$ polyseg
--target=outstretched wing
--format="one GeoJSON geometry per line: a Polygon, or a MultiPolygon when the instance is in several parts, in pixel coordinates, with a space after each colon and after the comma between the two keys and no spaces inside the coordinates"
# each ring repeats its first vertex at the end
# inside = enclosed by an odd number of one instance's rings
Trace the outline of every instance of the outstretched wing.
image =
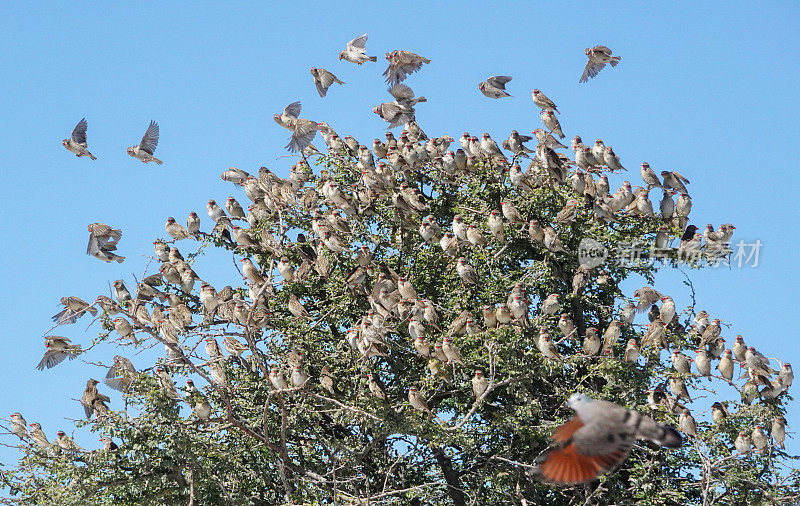
{"type": "Polygon", "coordinates": [[[72,141],[85,146],[87,145],[87,138],[86,134],[88,125],[86,119],[82,118],[77,124],[72,131],[71,136],[72,141]]]}
{"type": "Polygon", "coordinates": [[[291,152],[299,152],[309,145],[315,136],[318,129],[318,125],[315,122],[307,120],[297,120],[295,123],[295,128],[288,145],[285,147],[291,152]]]}
{"type": "Polygon", "coordinates": [[[585,425],[577,416],[558,428],[552,438],[561,444],[548,452],[540,464],[539,471],[545,480],[555,483],[580,483],[590,481],[602,473],[623,463],[635,441],[624,426],[622,431],[611,430],[602,424],[585,425]]]}
{"type": "Polygon", "coordinates": [[[151,120],[149,126],[142,139],[140,143],[140,148],[151,155],[153,155],[156,148],[157,148],[159,137],[159,127],[156,122],[151,120]]]}
{"type": "Polygon", "coordinates": [[[364,34],[355,38],[347,43],[347,49],[356,49],[361,50],[358,52],[365,52],[365,45],[367,41],[367,34],[364,34]]]}
{"type": "Polygon", "coordinates": [[[301,111],[301,103],[299,100],[288,105],[284,109],[282,113],[289,116],[298,117],[301,111]]]}
{"type": "Polygon", "coordinates": [[[499,88],[505,90],[505,84],[511,81],[513,77],[507,76],[492,76],[487,79],[487,81],[491,86],[499,88]]]}

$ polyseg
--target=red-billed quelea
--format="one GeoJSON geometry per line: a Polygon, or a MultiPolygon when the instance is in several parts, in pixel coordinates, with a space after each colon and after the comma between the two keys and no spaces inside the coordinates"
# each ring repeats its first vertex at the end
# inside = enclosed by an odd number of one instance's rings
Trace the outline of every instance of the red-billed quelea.
{"type": "Polygon", "coordinates": [[[636,363],[640,355],[640,350],[635,340],[633,339],[629,339],[626,346],[623,357],[624,361],[630,363],[636,363]]]}
{"type": "Polygon", "coordinates": [[[679,416],[679,427],[681,431],[689,436],[697,437],[697,427],[696,422],[689,410],[684,408],[679,416]]]}
{"type": "Polygon", "coordinates": [[[119,256],[112,252],[116,250],[116,246],[121,237],[122,233],[121,229],[114,229],[107,225],[102,223],[92,223],[86,227],[90,234],[86,253],[106,262],[116,261],[120,263],[124,261],[125,257],[119,256]]]}
{"type": "Polygon", "coordinates": [[[386,78],[386,82],[390,85],[396,84],[406,79],[407,76],[419,70],[423,64],[430,64],[430,60],[412,52],[403,50],[397,50],[386,53],[385,57],[389,63],[387,68],[383,74],[386,78]]]}
{"type": "Polygon", "coordinates": [[[113,365],[110,367],[105,379],[106,385],[115,390],[126,392],[133,382],[137,373],[131,361],[124,357],[118,355],[113,358],[113,365]]]}
{"type": "Polygon", "coordinates": [[[311,143],[320,127],[319,123],[303,118],[296,118],[288,121],[289,128],[293,133],[286,147],[290,152],[301,152],[311,143]]]}
{"type": "Polygon", "coordinates": [[[432,413],[428,405],[424,396],[416,388],[412,386],[409,390],[408,395],[408,399],[410,404],[415,410],[424,412],[432,416],[432,413]]]}
{"type": "Polygon", "coordinates": [[[127,148],[127,152],[130,156],[138,159],[144,163],[154,162],[159,165],[160,165],[164,162],[153,155],[157,147],[159,138],[159,126],[155,121],[151,121],[139,145],[134,146],[127,148]]]}
{"type": "Polygon", "coordinates": [[[482,94],[489,98],[497,99],[499,98],[510,97],[511,95],[506,92],[505,85],[513,79],[509,76],[492,76],[483,81],[478,84],[478,87],[482,94]]]}
{"type": "Polygon", "coordinates": [[[41,448],[46,448],[50,447],[50,443],[47,437],[44,433],[41,426],[38,422],[34,422],[30,424],[31,430],[30,435],[34,443],[41,448]]]}
{"type": "Polygon", "coordinates": [[[43,357],[40,361],[36,368],[37,370],[50,369],[61,363],[64,359],[68,358],[71,360],[81,353],[81,349],[80,345],[73,345],[68,338],[60,336],[48,336],[44,338],[46,350],[43,357]]]}
{"type": "Polygon", "coordinates": [[[294,126],[291,126],[291,122],[297,119],[301,111],[302,106],[300,101],[296,101],[286,106],[281,114],[275,114],[273,117],[274,121],[279,125],[290,130],[294,130],[294,126]]]}
{"type": "Polygon", "coordinates": [[[557,429],[552,437],[557,446],[547,452],[540,461],[539,472],[546,481],[562,484],[587,482],[623,463],[636,440],[645,439],[660,445],[678,449],[682,443],[682,437],[673,427],[660,424],[654,420],[637,412],[604,400],[594,400],[583,394],[574,394],[567,402],[577,415],[557,429]]]}
{"type": "Polygon", "coordinates": [[[167,221],[165,225],[165,229],[170,236],[175,240],[181,240],[189,238],[190,236],[189,232],[181,225],[177,223],[174,217],[168,217],[167,221]]]}
{"type": "Polygon", "coordinates": [[[745,431],[740,431],[737,437],[734,442],[734,446],[737,453],[741,454],[749,452],[752,448],[752,443],[750,438],[745,431]]]}
{"type": "Polygon", "coordinates": [[[619,56],[612,56],[612,50],[602,45],[598,45],[591,48],[586,48],[585,51],[588,61],[582,74],[579,80],[580,83],[587,82],[589,78],[594,78],[605,66],[608,62],[613,67],[617,65],[622,58],[619,56]]]}
{"type": "Polygon", "coordinates": [[[97,309],[91,306],[80,298],[73,296],[65,296],[60,299],[61,303],[65,308],[51,318],[57,325],[68,324],[74,324],[77,320],[77,319],[88,311],[93,316],[97,315],[97,309]]]}
{"type": "Polygon", "coordinates": [[[550,99],[542,92],[538,89],[534,89],[532,92],[532,99],[535,105],[541,109],[551,109],[558,113],[557,107],[555,103],[550,99]]]}
{"type": "Polygon", "coordinates": [[[562,139],[565,137],[560,124],[558,120],[555,115],[555,112],[551,109],[546,109],[541,112],[540,117],[545,127],[549,130],[555,135],[562,139]]]}
{"type": "Polygon", "coordinates": [[[11,433],[17,436],[22,440],[26,439],[29,435],[27,427],[27,422],[19,412],[15,412],[10,415],[11,425],[11,433]]]}
{"type": "Polygon", "coordinates": [[[366,33],[360,36],[353,39],[346,44],[346,49],[339,54],[339,60],[345,59],[344,60],[360,65],[366,62],[377,62],[377,56],[367,56],[365,46],[368,38],[366,33]]]}
{"type": "Polygon", "coordinates": [[[472,385],[473,393],[476,399],[480,399],[488,388],[488,381],[487,379],[481,370],[476,370],[474,375],[471,381],[472,385]]]}
{"type": "Polygon", "coordinates": [[[785,421],[785,417],[781,415],[776,417],[773,421],[771,428],[771,434],[776,443],[781,449],[785,449],[785,427],[786,423],[785,421]]]}
{"type": "Polygon", "coordinates": [[[87,133],[87,123],[85,118],[82,118],[73,129],[70,138],[62,140],[63,146],[69,151],[73,153],[78,157],[86,156],[93,160],[97,159],[88,149],[86,131],[87,133]]]}
{"type": "Polygon", "coordinates": [[[323,68],[310,67],[310,72],[313,78],[315,85],[320,97],[325,97],[330,86],[335,83],[340,84],[346,84],[340,80],[331,72],[323,68]]]}

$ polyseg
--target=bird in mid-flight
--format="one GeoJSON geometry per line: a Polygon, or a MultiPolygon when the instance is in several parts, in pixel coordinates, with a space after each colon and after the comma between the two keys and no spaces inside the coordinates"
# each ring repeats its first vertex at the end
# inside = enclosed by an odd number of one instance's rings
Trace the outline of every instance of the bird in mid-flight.
{"type": "Polygon", "coordinates": [[[62,140],[63,146],[69,151],[73,153],[78,157],[86,156],[93,160],[98,159],[88,150],[87,143],[87,138],[86,134],[87,130],[87,122],[85,118],[82,118],[74,128],[69,139],[62,140]]]}
{"type": "Polygon", "coordinates": [[[143,137],[139,145],[130,147],[127,148],[127,153],[131,156],[138,159],[144,163],[154,162],[160,165],[164,162],[153,155],[157,147],[159,138],[159,127],[157,123],[151,120],[150,124],[143,137]]]}
{"type": "Polygon", "coordinates": [[[539,472],[546,481],[563,484],[587,482],[623,463],[636,440],[645,439],[670,448],[679,448],[682,443],[682,437],[673,427],[660,424],[651,418],[608,401],[592,399],[584,394],[573,394],[566,403],[576,412],[576,416],[556,429],[552,437],[557,445],[545,454],[539,466],[539,472]]]}
{"type": "Polygon", "coordinates": [[[587,82],[589,77],[594,78],[605,66],[608,62],[613,67],[617,65],[622,58],[618,56],[612,56],[612,50],[605,46],[601,45],[597,45],[592,48],[586,48],[585,51],[588,61],[581,77],[579,81],[580,83],[587,82]]]}

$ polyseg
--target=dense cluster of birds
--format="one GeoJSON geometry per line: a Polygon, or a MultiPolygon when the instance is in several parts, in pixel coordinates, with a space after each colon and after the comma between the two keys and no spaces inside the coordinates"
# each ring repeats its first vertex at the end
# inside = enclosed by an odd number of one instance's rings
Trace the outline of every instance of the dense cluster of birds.
{"type": "MultiPolygon", "coordinates": [[[[561,241],[579,215],[602,224],[630,218],[659,225],[653,246],[674,256],[703,249],[711,256],[727,255],[734,225],[706,226],[704,234],[688,222],[691,206],[687,178],[675,171],[660,171],[660,178],[647,162],[641,164],[642,187],[625,181],[613,192],[607,175],[626,171],[614,150],[600,139],[587,146],[577,134],[566,147],[556,103],[536,88],[531,95],[543,125],[525,136],[514,130],[499,144],[486,132],[479,138],[464,131],[453,151],[454,136],[429,137],[416,121],[415,105],[427,101],[401,82],[431,61],[407,50],[385,53],[389,64],[384,75],[393,99],[373,109],[391,127],[405,126],[397,138],[390,131],[367,147],[348,134],[341,138],[329,124],[300,118],[301,102],[290,103],[273,120],[293,132],[287,148],[302,155],[284,179],[263,166],[256,175],[231,166],[220,177],[242,189],[249,202],[246,207],[230,196],[222,206],[210,199],[205,207],[212,226],[204,233],[198,213],[189,213],[185,227],[169,216],[164,229],[171,240],[156,239],[153,244],[160,271],[137,282],[131,291],[121,279],[113,283],[113,297],[99,295],[91,304],[75,296],[62,297],[63,310],[52,317],[56,325],[72,324],[87,313],[105,320],[123,344],[138,345],[142,336],[155,338],[165,346],[165,360],[140,372],[127,357],[116,355],[105,379],[106,386],[126,393],[141,374],[152,373],[168,398],[187,402],[200,420],[208,424],[214,412],[206,396],[190,379],[180,392],[170,373],[179,370],[199,372],[217,388],[230,387],[223,362],[239,362],[257,374],[253,335],[260,335],[283,310],[298,320],[315,323],[323,316],[293,293],[283,309],[275,307],[276,287],[331,277],[336,269],[345,269],[346,292],[364,299],[371,309],[343,334],[348,348],[366,365],[391,353],[387,335],[402,333],[435,378],[452,384],[457,368],[469,366],[461,356],[458,339],[499,328],[538,329],[535,348],[552,365],[567,360],[617,360],[636,365],[647,348],[668,350],[684,335],[698,350],[692,359],[675,346],[671,352],[672,371],[668,384],[648,392],[652,409],[678,414],[681,432],[697,438],[697,423],[684,403],[693,401],[688,390],[694,378],[711,378],[713,360],[721,378],[733,384],[737,366],[746,382],[740,390],[748,403],[759,397],[772,399],[787,391],[794,377],[789,363],[773,370],[769,360],[738,336],[727,350],[721,321],[700,310],[689,329],[682,327],[674,300],[651,287],[642,287],[603,330],[588,325],[582,337],[563,304],[565,298],[580,297],[588,283],[612,284],[608,272],[581,264],[573,274],[571,292],[553,293],[535,303],[524,280],[513,281],[506,300],[446,316],[437,302],[419,296],[412,280],[376,259],[376,244],[354,244],[354,232],[383,205],[392,208],[407,239],[448,258],[464,287],[482,283],[469,252],[502,248],[512,234],[526,233],[532,247],[553,259],[571,254],[561,241]],[[473,219],[457,213],[447,224],[431,212],[430,199],[421,190],[422,175],[454,187],[489,174],[504,182],[506,193],[498,208],[474,213],[473,219]],[[175,245],[181,240],[218,240],[240,254],[244,286],[218,289],[203,280],[175,245]],[[516,207],[541,188],[565,188],[572,196],[550,223],[541,216],[526,216],[516,207]],[[327,169],[315,176],[307,159],[321,153],[310,143],[319,131],[331,160],[356,177],[353,186],[345,187],[327,169]],[[187,333],[200,327],[221,329],[222,346],[214,336],[204,336],[207,359],[198,367],[184,349],[187,333]],[[636,314],[647,312],[650,321],[640,339],[620,343],[623,329],[633,327],[636,314]],[[310,230],[295,230],[291,240],[281,217],[291,212],[310,220],[310,230]],[[654,188],[663,192],[657,211],[648,196],[654,188]],[[676,248],[669,246],[677,230],[685,230],[676,248]],[[191,308],[186,296],[198,293],[198,308],[191,308]],[[574,353],[566,357],[565,340],[574,353]]],[[[558,483],[582,483],[623,462],[636,439],[647,439],[674,448],[682,443],[677,431],[637,412],[576,393],[569,401],[577,416],[555,431],[553,448],[541,458],[540,471],[545,480],[558,483]]],[[[312,379],[302,350],[296,349],[270,367],[265,379],[279,392],[311,389],[312,379]]],[[[122,232],[103,223],[90,224],[88,253],[107,262],[124,260],[113,253],[122,232]]],[[[46,370],[83,353],[81,347],[62,336],[46,335],[44,356],[36,368],[46,370]]],[[[90,378],[81,399],[87,418],[109,416],[109,397],[97,391],[98,381],[90,378]]],[[[620,59],[602,45],[586,50],[588,62],[580,81],[593,77],[609,62],[614,67],[620,59]]],[[[43,448],[53,447],[38,424],[27,425],[19,412],[11,416],[14,434],[43,448]]],[[[378,58],[366,55],[366,34],[351,40],[338,58],[360,65],[378,58]]],[[[159,127],[153,122],[139,145],[127,151],[144,162],[153,161],[159,127]]],[[[760,425],[749,434],[742,432],[734,444],[737,451],[763,450],[770,442],[760,425]]],[[[505,88],[512,77],[494,76],[479,84],[479,90],[491,99],[509,96],[505,88]]],[[[89,156],[84,119],[63,145],[79,156],[89,156]]],[[[486,398],[496,384],[479,368],[470,381],[476,403],[486,398]]],[[[334,83],[345,84],[327,69],[311,68],[314,84],[322,97],[334,83]]],[[[427,416],[435,415],[420,387],[407,387],[408,405],[427,416]]],[[[325,364],[315,381],[332,396],[337,396],[337,372],[325,364]]],[[[390,396],[377,374],[367,371],[365,384],[370,395],[386,401],[390,396]]],[[[769,435],[783,447],[785,419],[774,418],[769,435]]],[[[54,446],[67,451],[78,451],[77,445],[61,431],[54,446]]],[[[711,416],[716,423],[729,415],[725,404],[716,403],[711,416]]],[[[115,446],[112,440],[104,440],[106,450],[115,446]]]]}

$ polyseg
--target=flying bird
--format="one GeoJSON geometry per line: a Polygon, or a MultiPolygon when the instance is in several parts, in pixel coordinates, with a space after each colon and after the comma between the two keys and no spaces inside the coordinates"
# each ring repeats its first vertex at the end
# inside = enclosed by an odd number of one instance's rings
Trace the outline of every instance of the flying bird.
{"type": "Polygon", "coordinates": [[[289,130],[293,130],[293,127],[289,126],[290,122],[297,119],[301,111],[301,101],[296,101],[286,106],[281,114],[275,114],[273,118],[277,124],[289,130]]]}
{"type": "Polygon", "coordinates": [[[113,253],[116,249],[117,244],[121,237],[122,233],[121,229],[114,229],[107,225],[102,223],[94,223],[87,226],[89,233],[89,241],[87,247],[87,254],[91,255],[108,263],[114,260],[121,264],[126,258],[113,253]]]}
{"type": "Polygon", "coordinates": [[[670,448],[679,448],[682,443],[682,436],[672,427],[660,424],[651,418],[608,401],[594,400],[583,394],[573,394],[566,403],[576,412],[576,416],[556,429],[552,437],[557,445],[544,455],[539,467],[539,472],[546,481],[561,484],[573,484],[591,481],[601,474],[623,463],[636,440],[645,439],[670,448]]]}
{"type": "Polygon", "coordinates": [[[621,59],[619,56],[612,56],[612,50],[605,46],[601,45],[598,45],[592,48],[586,48],[585,50],[588,60],[583,73],[579,81],[581,83],[587,82],[589,77],[593,78],[604,68],[607,63],[610,63],[612,67],[616,66],[621,59]]]}
{"type": "Polygon", "coordinates": [[[316,135],[317,131],[319,130],[319,126],[316,122],[302,118],[297,118],[292,120],[288,123],[293,132],[289,142],[286,147],[291,152],[299,152],[304,150],[309,145],[316,135]]]}
{"type": "Polygon", "coordinates": [[[89,152],[87,145],[87,138],[86,134],[87,130],[87,122],[85,118],[82,118],[74,128],[69,139],[62,140],[62,143],[67,150],[73,153],[78,157],[86,156],[95,161],[97,158],[89,152]]]}
{"type": "Polygon", "coordinates": [[[144,163],[154,162],[160,166],[164,161],[154,157],[154,152],[157,148],[159,137],[159,125],[152,119],[139,145],[130,147],[127,148],[127,153],[131,156],[138,159],[144,163]]]}
{"type": "Polygon", "coordinates": [[[367,41],[367,33],[355,38],[347,43],[345,50],[340,52],[339,57],[340,60],[344,59],[345,60],[360,65],[368,61],[374,62],[378,61],[376,56],[367,56],[366,54],[365,45],[367,41]]]}
{"type": "Polygon", "coordinates": [[[337,78],[334,74],[327,70],[322,68],[311,67],[310,71],[320,97],[325,97],[329,88],[335,83],[342,84],[346,84],[337,78]]]}
{"type": "Polygon", "coordinates": [[[486,97],[496,99],[512,96],[506,92],[505,85],[513,79],[509,76],[493,76],[488,78],[484,82],[479,83],[478,88],[486,97]]]}
{"type": "Polygon", "coordinates": [[[389,123],[389,128],[393,128],[411,122],[415,120],[415,112],[414,105],[421,102],[428,102],[425,97],[415,97],[413,90],[409,87],[403,84],[396,84],[387,91],[396,99],[393,101],[380,104],[373,108],[373,112],[389,123]]]}
{"type": "Polygon", "coordinates": [[[419,70],[423,64],[429,64],[430,60],[412,52],[401,50],[396,50],[385,54],[386,58],[389,62],[387,69],[383,74],[386,78],[386,82],[392,86],[406,79],[407,76],[419,70]]]}

